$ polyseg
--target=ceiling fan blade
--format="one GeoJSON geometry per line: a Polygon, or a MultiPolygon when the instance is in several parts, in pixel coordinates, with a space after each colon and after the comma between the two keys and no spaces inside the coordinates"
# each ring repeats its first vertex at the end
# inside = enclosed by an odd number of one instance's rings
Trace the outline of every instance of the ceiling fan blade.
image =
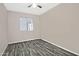
{"type": "MultiPolygon", "coordinates": [[[[42,8],[42,6],[38,5],[36,5],[37,7],[42,8]]],[[[32,4],[27,7],[32,7],[33,4],[32,4]]]]}
{"type": "Polygon", "coordinates": [[[32,5],[32,4],[28,6],[29,7],[33,6],[32,5]]]}
{"type": "Polygon", "coordinates": [[[42,8],[42,6],[38,5],[36,5],[40,8],[42,8]]]}

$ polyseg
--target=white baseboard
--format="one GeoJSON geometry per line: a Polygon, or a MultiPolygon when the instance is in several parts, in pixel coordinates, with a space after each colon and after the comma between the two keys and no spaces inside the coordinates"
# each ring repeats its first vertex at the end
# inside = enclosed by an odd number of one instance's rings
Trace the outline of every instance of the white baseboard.
{"type": "Polygon", "coordinates": [[[2,56],[6,49],[8,45],[7,43],[7,45],[3,52],[1,54],[0,52],[0,56],[2,56]]]}
{"type": "Polygon", "coordinates": [[[39,38],[34,38],[32,39],[23,40],[19,41],[10,42],[7,44],[11,44],[21,42],[33,40],[37,39],[41,39],[39,38]]]}
{"type": "Polygon", "coordinates": [[[60,46],[49,41],[45,39],[41,39],[52,44],[65,50],[70,52],[79,56],[79,54],[72,51],[70,51],[70,50],[60,46]]]}
{"type": "MultiPolygon", "coordinates": [[[[63,49],[68,51],[79,56],[79,54],[72,51],[70,51],[70,50],[60,46],[49,41],[45,39],[41,39],[52,44],[63,49]]],[[[34,38],[34,39],[22,40],[23,41],[12,42],[8,43],[11,44],[21,42],[32,40],[39,39],[41,38],[34,38]]]]}

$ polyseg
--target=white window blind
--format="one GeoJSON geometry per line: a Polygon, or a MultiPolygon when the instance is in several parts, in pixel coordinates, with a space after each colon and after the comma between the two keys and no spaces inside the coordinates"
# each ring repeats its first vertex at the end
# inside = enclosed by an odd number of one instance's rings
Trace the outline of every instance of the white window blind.
{"type": "Polygon", "coordinates": [[[33,31],[33,23],[32,18],[26,17],[21,17],[20,20],[20,31],[33,31]]]}

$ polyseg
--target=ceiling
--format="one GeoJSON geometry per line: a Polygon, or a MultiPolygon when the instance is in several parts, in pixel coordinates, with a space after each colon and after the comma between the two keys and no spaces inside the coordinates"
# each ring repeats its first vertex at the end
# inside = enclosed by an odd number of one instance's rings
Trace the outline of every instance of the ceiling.
{"type": "Polygon", "coordinates": [[[28,13],[36,15],[40,15],[46,12],[52,8],[56,7],[56,6],[60,4],[58,3],[36,3],[42,6],[42,8],[37,8],[39,7],[35,8],[32,7],[28,8],[28,6],[32,3],[4,3],[5,6],[8,11],[14,11],[19,12],[28,13]]]}

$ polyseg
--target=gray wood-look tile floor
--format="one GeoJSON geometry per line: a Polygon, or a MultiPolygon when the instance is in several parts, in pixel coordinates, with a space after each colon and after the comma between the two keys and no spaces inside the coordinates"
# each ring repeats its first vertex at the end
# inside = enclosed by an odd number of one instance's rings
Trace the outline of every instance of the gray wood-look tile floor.
{"type": "Polygon", "coordinates": [[[77,56],[77,55],[67,51],[56,46],[45,41],[41,39],[36,39],[34,40],[22,42],[11,44],[10,43],[3,54],[3,56],[77,56]]]}

